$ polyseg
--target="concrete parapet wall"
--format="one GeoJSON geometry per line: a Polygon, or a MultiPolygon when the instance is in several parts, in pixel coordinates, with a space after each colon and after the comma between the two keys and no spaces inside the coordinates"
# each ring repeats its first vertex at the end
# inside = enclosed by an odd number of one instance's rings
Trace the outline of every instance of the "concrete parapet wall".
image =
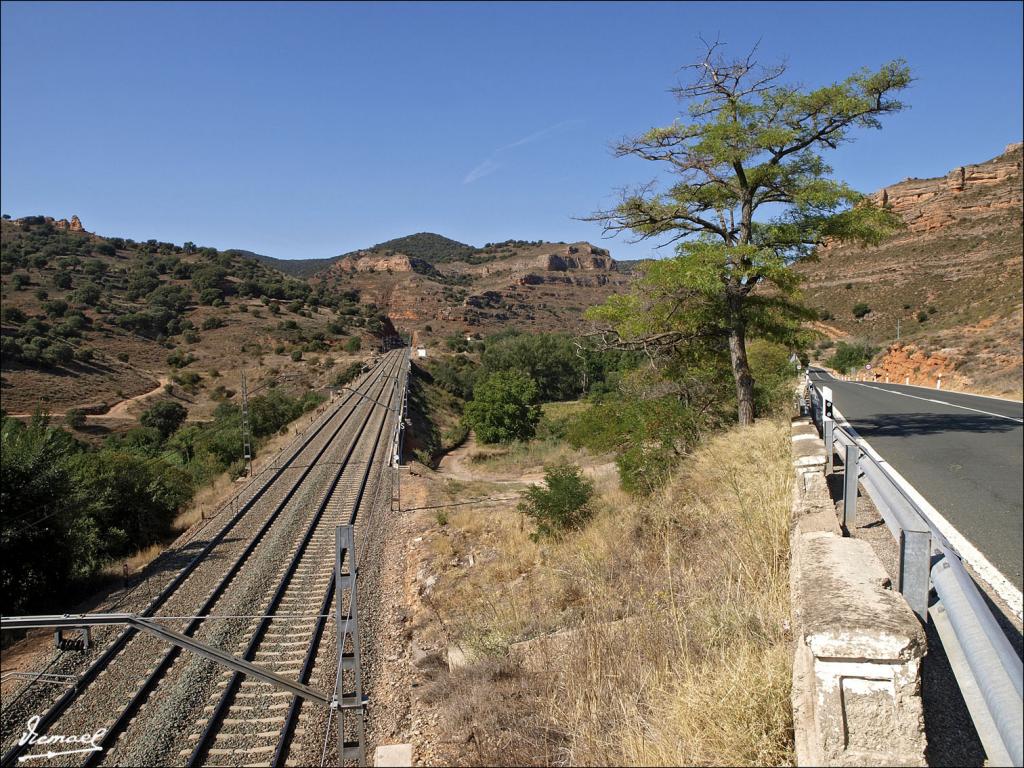
{"type": "Polygon", "coordinates": [[[888,575],[867,542],[843,537],[824,476],[825,458],[824,447],[807,419],[793,421],[793,461],[795,474],[791,544],[791,587],[795,650],[792,700],[798,765],[925,765],[925,742],[920,686],[920,664],[926,650],[925,633],[902,596],[890,589],[888,575]]]}

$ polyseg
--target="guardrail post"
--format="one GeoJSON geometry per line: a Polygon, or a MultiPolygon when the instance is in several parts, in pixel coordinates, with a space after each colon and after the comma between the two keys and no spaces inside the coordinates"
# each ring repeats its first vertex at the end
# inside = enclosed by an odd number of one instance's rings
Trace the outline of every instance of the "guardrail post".
{"type": "Polygon", "coordinates": [[[931,560],[931,536],[929,531],[918,531],[902,529],[900,535],[899,590],[911,608],[921,621],[926,623],[929,603],[931,560]]]}
{"type": "Polygon", "coordinates": [[[825,448],[826,460],[825,475],[833,473],[834,453],[834,420],[829,418],[823,421],[823,437],[825,448]]]}
{"type": "Polygon", "coordinates": [[[846,445],[844,459],[844,483],[843,506],[843,527],[848,530],[854,525],[856,514],[856,504],[858,489],[858,479],[859,473],[858,466],[860,451],[858,445],[846,445]]]}
{"type": "Polygon", "coordinates": [[[821,393],[822,405],[822,434],[825,446],[826,460],[826,465],[825,470],[826,474],[831,474],[834,469],[834,428],[833,405],[833,393],[831,387],[822,387],[821,393]]]}

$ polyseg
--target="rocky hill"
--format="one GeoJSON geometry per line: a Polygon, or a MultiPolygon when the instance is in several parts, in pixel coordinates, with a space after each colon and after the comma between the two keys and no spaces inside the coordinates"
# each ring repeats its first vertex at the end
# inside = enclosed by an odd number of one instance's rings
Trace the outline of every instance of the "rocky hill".
{"type": "Polygon", "coordinates": [[[806,298],[822,318],[819,329],[834,339],[863,340],[884,350],[874,363],[895,378],[932,385],[938,372],[945,373],[945,382],[995,393],[1020,393],[1022,375],[1022,203],[1022,144],[1016,143],[988,162],[960,167],[937,179],[908,179],[876,192],[872,199],[898,213],[906,227],[879,247],[835,246],[820,249],[818,261],[799,266],[806,279],[806,298]],[[899,324],[901,343],[890,350],[899,324]]]}
{"type": "Polygon", "coordinates": [[[519,241],[490,244],[431,261],[413,253],[398,252],[390,246],[402,243],[399,239],[387,245],[348,254],[311,279],[315,285],[327,285],[336,290],[355,290],[385,311],[399,329],[418,330],[422,339],[428,342],[430,337],[469,333],[486,334],[511,327],[527,330],[566,330],[578,326],[583,310],[626,286],[631,276],[619,270],[608,251],[583,242],[573,244],[519,241]]]}
{"type": "Polygon", "coordinates": [[[590,245],[511,240],[478,248],[424,232],[330,259],[301,261],[299,272],[319,267],[312,278],[295,278],[271,265],[290,263],[247,252],[102,236],[86,231],[80,220],[35,216],[1,223],[0,270],[2,277],[2,392],[5,412],[25,415],[39,406],[55,415],[84,407],[93,425],[126,426],[154,398],[175,398],[188,405],[192,418],[209,416],[219,403],[238,396],[243,368],[254,382],[273,379],[304,386],[326,386],[338,372],[398,331],[415,332],[419,344],[456,334],[489,335],[510,327],[526,330],[570,330],[578,326],[583,310],[625,286],[631,276],[620,270],[607,251],[590,245]]]}
{"type": "Polygon", "coordinates": [[[58,415],[76,407],[85,409],[96,432],[130,426],[137,414],[155,398],[174,399],[187,406],[192,418],[207,418],[220,403],[240,397],[240,371],[246,370],[251,387],[276,382],[296,390],[329,384],[337,373],[379,346],[380,338],[395,331],[376,306],[352,290],[324,292],[234,252],[155,241],[140,242],[88,233],[76,216],[68,220],[39,216],[3,222],[0,234],[0,274],[2,278],[2,348],[0,388],[5,413],[28,414],[38,407],[58,415]]]}

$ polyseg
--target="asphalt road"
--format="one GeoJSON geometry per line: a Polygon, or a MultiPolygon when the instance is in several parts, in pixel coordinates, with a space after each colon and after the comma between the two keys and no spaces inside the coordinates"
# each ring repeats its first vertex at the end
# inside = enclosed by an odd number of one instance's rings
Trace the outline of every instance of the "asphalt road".
{"type": "Polygon", "coordinates": [[[1018,589],[1022,588],[1024,466],[1024,406],[1020,402],[893,384],[843,382],[818,369],[811,369],[811,379],[832,387],[835,405],[852,427],[922,495],[1018,589]]]}

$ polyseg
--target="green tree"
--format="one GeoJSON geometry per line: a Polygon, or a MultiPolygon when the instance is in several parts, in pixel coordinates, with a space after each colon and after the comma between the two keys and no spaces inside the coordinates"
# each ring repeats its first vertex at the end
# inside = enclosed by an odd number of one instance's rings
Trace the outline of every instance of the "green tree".
{"type": "Polygon", "coordinates": [[[484,443],[510,442],[514,440],[526,440],[533,436],[540,417],[540,409],[537,403],[539,392],[537,385],[527,374],[517,371],[500,371],[479,382],[474,390],[474,399],[466,404],[464,413],[467,424],[474,430],[478,439],[484,443]]]}
{"type": "Polygon", "coordinates": [[[798,277],[787,267],[797,260],[813,257],[813,248],[827,239],[877,243],[899,225],[893,213],[877,208],[848,185],[830,178],[831,169],[819,154],[849,140],[853,128],[880,128],[880,118],[905,108],[893,95],[911,84],[910,70],[902,59],[887,63],[875,72],[861,70],[842,81],[812,90],[782,83],[785,66],[761,67],[750,56],[733,62],[723,59],[716,42],[692,69],[693,80],[673,90],[678,99],[689,107],[680,120],[619,143],[615,154],[665,164],[677,179],[669,188],[659,191],[654,182],[623,194],[618,206],[587,218],[604,224],[606,232],[631,231],[639,240],[663,237],[676,244],[677,257],[650,265],[631,295],[614,297],[590,315],[615,342],[641,348],[653,356],[673,354],[696,339],[727,345],[740,423],[752,424],[755,408],[754,380],[747,355],[747,337],[755,334],[779,341],[791,341],[799,321],[812,315],[798,303],[798,277]]]}
{"type": "Polygon", "coordinates": [[[833,355],[827,363],[837,371],[846,371],[852,368],[858,368],[864,366],[878,350],[866,344],[839,342],[833,355]]]}
{"type": "Polygon", "coordinates": [[[4,510],[0,522],[0,584],[4,597],[4,611],[11,613],[38,612],[54,606],[54,597],[77,575],[89,572],[95,561],[98,546],[98,532],[94,523],[80,512],[76,496],[76,483],[71,461],[80,448],[67,432],[50,426],[47,419],[37,414],[27,426],[12,418],[4,418],[0,435],[0,506],[4,510]]]}
{"type": "Polygon", "coordinates": [[[583,475],[579,467],[568,463],[546,466],[543,485],[532,486],[525,493],[517,509],[536,523],[536,530],[532,538],[556,536],[565,530],[579,530],[594,513],[589,503],[594,493],[593,483],[583,475]]]}
{"type": "Polygon", "coordinates": [[[158,430],[162,438],[166,439],[178,429],[184,421],[187,415],[187,411],[181,404],[171,401],[159,401],[144,412],[139,420],[142,426],[158,430]]]}

